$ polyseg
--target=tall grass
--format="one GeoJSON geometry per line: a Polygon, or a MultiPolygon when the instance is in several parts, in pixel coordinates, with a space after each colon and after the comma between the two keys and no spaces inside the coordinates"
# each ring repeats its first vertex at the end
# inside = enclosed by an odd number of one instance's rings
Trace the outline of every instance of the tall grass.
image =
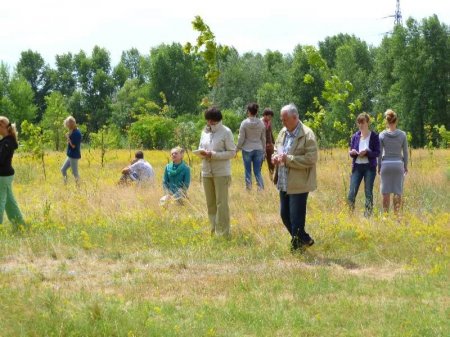
{"type": "Polygon", "coordinates": [[[15,156],[16,180],[13,188],[31,229],[18,235],[13,234],[7,221],[0,227],[0,336],[449,336],[448,255],[450,213],[449,208],[449,151],[413,151],[410,170],[405,183],[405,201],[401,218],[380,213],[379,178],[375,182],[375,214],[370,220],[363,217],[363,185],[359,192],[355,213],[349,214],[345,202],[349,182],[350,162],[345,151],[321,152],[318,166],[319,188],[309,196],[307,228],[317,243],[303,255],[292,255],[289,250],[289,238],[278,216],[278,195],[264,168],[266,188],[262,193],[245,191],[243,167],[240,157],[233,161],[233,183],[231,189],[232,240],[226,241],[210,237],[200,174],[200,162],[196,157],[192,163],[192,183],[185,206],[171,205],[161,209],[159,199],[163,194],[160,181],[170,153],[157,151],[145,152],[146,157],[156,170],[156,184],[151,187],[117,187],[120,170],[131,158],[131,151],[112,151],[107,153],[105,167],[100,168],[100,153],[84,151],[80,166],[82,184],[78,189],[72,180],[64,187],[59,171],[65,155],[51,152],[46,158],[48,173],[45,182],[39,165],[22,154],[15,156]]]}

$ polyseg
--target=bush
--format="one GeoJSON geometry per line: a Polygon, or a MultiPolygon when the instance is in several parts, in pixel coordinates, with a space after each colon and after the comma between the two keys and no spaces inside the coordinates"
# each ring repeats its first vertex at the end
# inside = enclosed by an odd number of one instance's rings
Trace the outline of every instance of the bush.
{"type": "Polygon", "coordinates": [[[234,133],[238,132],[241,123],[244,118],[232,110],[227,109],[223,110],[222,109],[223,123],[224,125],[231,129],[232,132],[234,133]]]}
{"type": "Polygon", "coordinates": [[[174,143],[174,131],[177,123],[172,119],[165,117],[154,115],[147,115],[139,117],[138,121],[131,124],[129,131],[130,142],[136,147],[143,147],[147,149],[166,149],[172,147],[174,143]]]}

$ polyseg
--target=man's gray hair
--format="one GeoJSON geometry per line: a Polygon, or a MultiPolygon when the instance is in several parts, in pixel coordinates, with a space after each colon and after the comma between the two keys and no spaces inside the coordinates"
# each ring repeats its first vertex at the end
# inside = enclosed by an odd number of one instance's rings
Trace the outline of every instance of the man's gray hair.
{"type": "Polygon", "coordinates": [[[299,114],[296,105],[292,103],[286,105],[281,108],[281,112],[286,112],[290,115],[294,115],[298,117],[299,117],[299,114]]]}

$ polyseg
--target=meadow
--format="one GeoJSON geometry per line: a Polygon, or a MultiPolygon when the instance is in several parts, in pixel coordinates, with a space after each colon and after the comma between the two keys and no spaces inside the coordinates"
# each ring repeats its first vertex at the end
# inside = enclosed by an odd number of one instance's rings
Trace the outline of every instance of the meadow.
{"type": "Polygon", "coordinates": [[[192,183],[186,205],[159,207],[159,198],[164,194],[160,183],[164,167],[169,159],[169,151],[145,151],[145,157],[156,170],[156,183],[153,187],[117,186],[121,168],[130,161],[134,151],[120,150],[107,152],[105,166],[101,168],[99,151],[84,149],[80,163],[81,185],[77,188],[72,178],[65,187],[59,169],[65,157],[64,153],[50,153],[45,157],[47,176],[45,180],[40,164],[23,153],[17,153],[14,158],[15,176],[14,191],[30,228],[20,233],[13,233],[8,220],[0,228],[0,336],[373,336],[450,336],[449,308],[450,160],[450,150],[413,150],[409,173],[406,178],[404,207],[400,217],[380,212],[379,176],[375,183],[375,215],[367,220],[363,215],[363,185],[358,195],[355,213],[350,214],[345,204],[350,174],[350,161],[345,150],[322,150],[318,166],[318,190],[311,194],[308,202],[307,229],[317,243],[303,254],[292,254],[289,249],[289,237],[278,215],[278,195],[264,167],[266,188],[262,193],[245,191],[241,158],[233,159],[233,181],[231,190],[232,239],[228,241],[210,236],[204,197],[200,179],[200,161],[195,157],[192,162],[192,183]]]}

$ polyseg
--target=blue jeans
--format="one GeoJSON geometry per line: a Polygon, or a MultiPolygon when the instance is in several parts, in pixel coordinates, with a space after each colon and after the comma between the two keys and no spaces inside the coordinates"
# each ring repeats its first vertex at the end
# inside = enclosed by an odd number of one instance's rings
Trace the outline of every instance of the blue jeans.
{"type": "Polygon", "coordinates": [[[306,243],[310,241],[311,239],[310,235],[305,231],[306,207],[307,203],[308,193],[292,194],[287,194],[286,192],[280,191],[280,213],[283,223],[289,232],[292,237],[298,237],[300,241],[306,243]]]}
{"type": "Polygon", "coordinates": [[[373,208],[373,190],[374,182],[376,175],[376,167],[372,167],[368,164],[358,164],[356,162],[351,176],[349,195],[348,193],[348,202],[352,211],[355,205],[355,201],[362,179],[364,179],[365,191],[365,215],[368,216],[372,214],[373,208]]]}
{"type": "Polygon", "coordinates": [[[242,153],[245,170],[245,181],[247,189],[251,189],[252,185],[252,176],[251,172],[253,163],[253,170],[256,180],[257,185],[259,189],[264,189],[264,184],[263,179],[261,174],[261,170],[264,158],[264,150],[258,150],[248,151],[242,150],[242,153]]]}
{"type": "Polygon", "coordinates": [[[69,168],[69,166],[72,170],[72,173],[75,178],[76,182],[78,182],[79,181],[78,164],[79,159],[78,159],[67,157],[67,158],[62,167],[61,168],[61,172],[64,178],[64,181],[67,182],[67,171],[69,168]]]}

